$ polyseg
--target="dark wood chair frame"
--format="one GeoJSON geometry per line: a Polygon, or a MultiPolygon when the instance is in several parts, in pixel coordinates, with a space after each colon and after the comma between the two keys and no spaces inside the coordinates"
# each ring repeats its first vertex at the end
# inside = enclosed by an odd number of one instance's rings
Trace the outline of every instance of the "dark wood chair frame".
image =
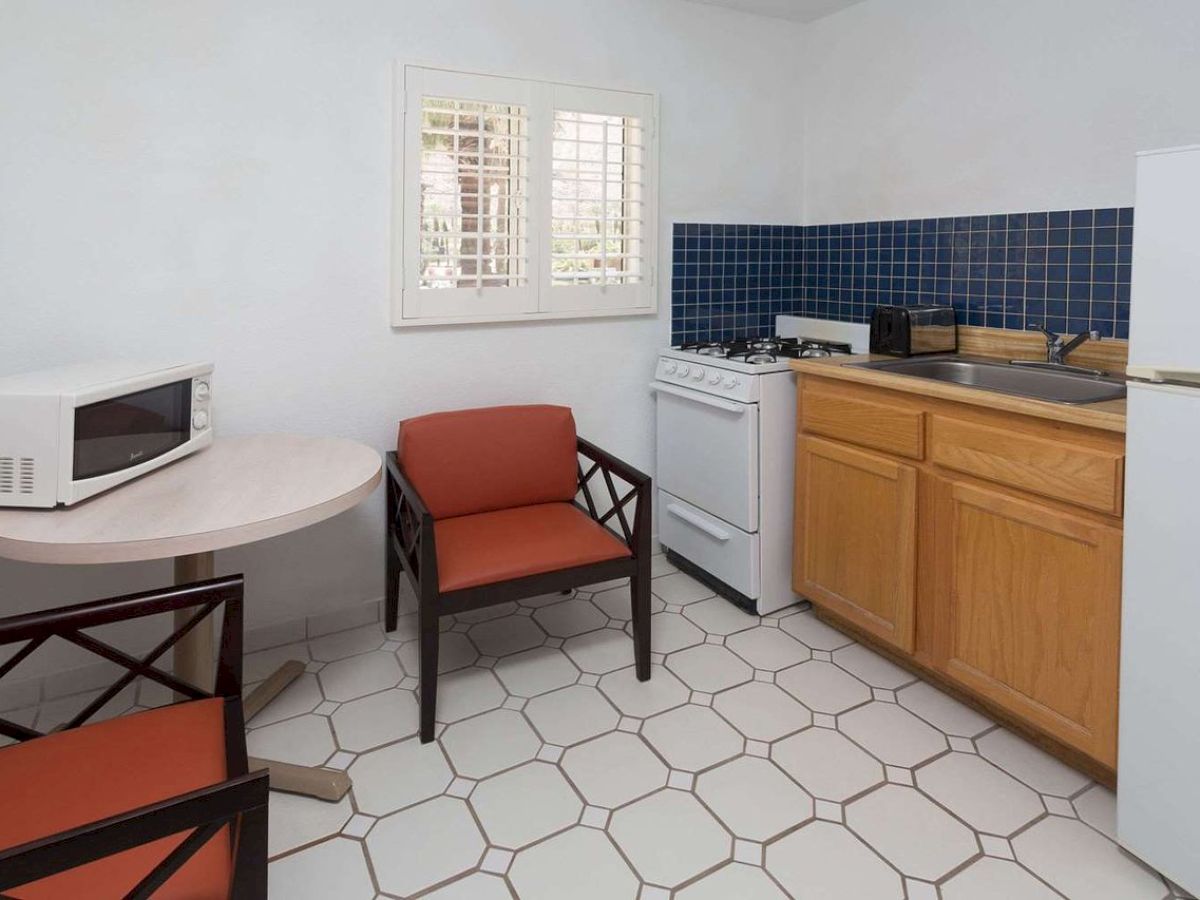
{"type": "Polygon", "coordinates": [[[588,469],[578,463],[578,492],[574,505],[627,544],[631,556],[442,593],[439,589],[434,521],[418,491],[401,471],[395,451],[387,453],[386,630],[396,630],[399,611],[398,591],[401,568],[406,574],[418,599],[418,622],[420,645],[420,742],[428,743],[434,738],[440,617],[511,601],[623,577],[630,577],[634,653],[637,679],[647,682],[651,672],[650,578],[651,478],[582,438],[577,438],[577,453],[587,461],[588,469]],[[610,506],[601,512],[589,484],[597,474],[604,481],[610,506]],[[620,495],[614,476],[630,487],[620,495]],[[626,506],[636,500],[631,522],[626,506]],[[619,532],[608,523],[616,522],[619,532]]]}
{"type": "MultiPolygon", "coordinates": [[[[221,828],[231,826],[232,874],[230,897],[234,900],[259,900],[267,895],[267,823],[268,781],[267,772],[248,773],[242,708],[243,578],[238,575],[0,619],[0,646],[24,641],[25,645],[0,666],[1,679],[52,637],[59,637],[126,669],[119,679],[58,730],[79,727],[139,676],[158,682],[186,698],[179,702],[216,697],[224,698],[227,781],[0,851],[0,893],[55,874],[189,829],[191,833],[126,895],[126,900],[149,898],[221,828]],[[207,692],[154,666],[155,661],[209,615],[223,608],[221,643],[214,691],[207,692]],[[196,614],[139,659],[84,633],[84,629],[190,608],[196,614]]],[[[0,718],[0,733],[21,742],[42,737],[42,732],[0,718]]]]}

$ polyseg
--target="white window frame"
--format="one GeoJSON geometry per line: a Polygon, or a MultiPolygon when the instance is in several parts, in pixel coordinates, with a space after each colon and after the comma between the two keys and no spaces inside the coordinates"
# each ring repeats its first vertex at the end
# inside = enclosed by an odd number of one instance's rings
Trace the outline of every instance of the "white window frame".
{"type": "Polygon", "coordinates": [[[397,327],[646,315],[657,314],[658,99],[655,94],[584,87],[399,63],[395,64],[396,118],[394,125],[394,171],[391,324],[397,327]],[[420,288],[420,183],[422,98],[426,96],[480,101],[527,107],[529,119],[529,166],[527,216],[528,273],[525,285],[509,287],[420,288]],[[644,136],[643,165],[642,278],[638,284],[553,285],[551,269],[551,208],[553,110],[640,117],[644,136]]]}

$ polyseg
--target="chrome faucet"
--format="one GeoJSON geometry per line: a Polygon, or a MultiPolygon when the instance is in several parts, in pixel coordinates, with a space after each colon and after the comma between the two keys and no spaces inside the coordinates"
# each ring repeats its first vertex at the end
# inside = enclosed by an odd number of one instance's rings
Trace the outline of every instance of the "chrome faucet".
{"type": "Polygon", "coordinates": [[[1065,343],[1062,336],[1040,325],[1035,325],[1029,330],[1036,330],[1044,336],[1046,341],[1046,361],[1011,360],[1011,365],[1068,370],[1088,375],[1102,376],[1108,374],[1102,370],[1073,366],[1066,362],[1067,356],[1087,340],[1100,341],[1102,337],[1099,331],[1095,330],[1080,333],[1065,343]]]}

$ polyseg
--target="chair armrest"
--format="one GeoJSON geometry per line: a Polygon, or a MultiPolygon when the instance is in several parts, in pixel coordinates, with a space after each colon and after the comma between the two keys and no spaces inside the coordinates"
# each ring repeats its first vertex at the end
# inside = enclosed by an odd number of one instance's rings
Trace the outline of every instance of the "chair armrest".
{"type": "Polygon", "coordinates": [[[390,478],[399,488],[416,515],[421,518],[432,517],[428,509],[416,488],[403,473],[399,466],[396,453],[392,451],[385,454],[385,459],[387,471],[390,478]]]}
{"type": "Polygon", "coordinates": [[[587,512],[600,526],[615,518],[620,527],[619,535],[636,558],[649,558],[650,545],[651,478],[647,475],[583,438],[577,436],[577,452],[594,463],[587,472],[579,468],[579,489],[583,494],[587,512]],[[589,479],[598,472],[602,475],[611,505],[603,514],[599,512],[589,486],[589,479]],[[620,497],[613,481],[614,475],[630,485],[632,489],[620,497]],[[636,498],[636,512],[631,526],[625,510],[626,503],[636,498]]]}
{"type": "Polygon", "coordinates": [[[417,595],[436,593],[438,584],[434,520],[419,492],[401,470],[396,453],[392,451],[385,454],[385,464],[388,478],[387,493],[389,528],[388,536],[417,595]]]}
{"type": "MultiPolygon", "coordinates": [[[[140,886],[161,884],[222,826],[248,814],[262,811],[253,824],[262,826],[261,849],[265,861],[265,813],[268,801],[268,777],[265,770],[236,778],[24,844],[0,851],[0,891],[5,891],[184,831],[195,830],[176,850],[167,856],[140,886]]],[[[249,836],[240,834],[238,844],[249,836]]],[[[136,890],[129,896],[142,896],[136,890]]]]}
{"type": "Polygon", "coordinates": [[[616,457],[589,441],[581,437],[577,437],[577,450],[580,454],[597,463],[604,469],[616,475],[635,487],[648,486],[651,482],[651,477],[616,457]]]}

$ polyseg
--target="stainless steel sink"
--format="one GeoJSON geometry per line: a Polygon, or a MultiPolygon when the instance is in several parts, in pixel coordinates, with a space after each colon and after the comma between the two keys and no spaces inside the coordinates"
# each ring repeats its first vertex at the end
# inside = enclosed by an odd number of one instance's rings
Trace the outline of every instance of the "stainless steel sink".
{"type": "Polygon", "coordinates": [[[927,356],[846,364],[851,366],[963,385],[997,392],[1064,404],[1085,404],[1123,398],[1126,394],[1126,384],[1120,379],[1016,366],[1003,362],[956,356],[927,356]]]}

